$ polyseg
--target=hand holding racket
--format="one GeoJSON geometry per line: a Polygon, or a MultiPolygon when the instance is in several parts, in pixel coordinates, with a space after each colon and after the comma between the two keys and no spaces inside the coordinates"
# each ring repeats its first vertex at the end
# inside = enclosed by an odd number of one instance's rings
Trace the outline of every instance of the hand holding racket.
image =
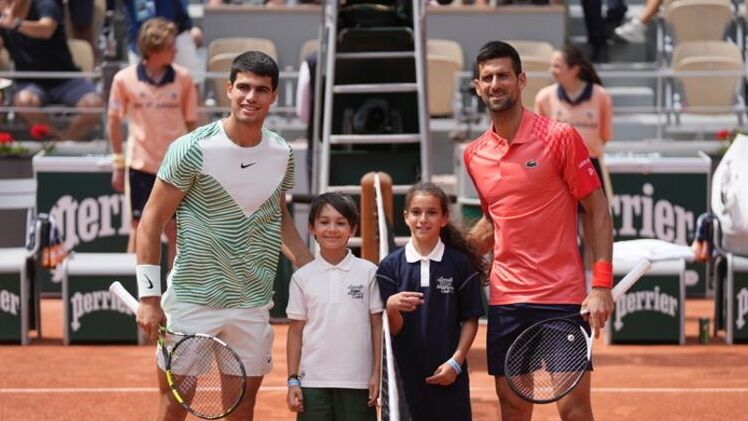
{"type": "MultiPolygon", "coordinates": [[[[532,403],[550,403],[560,399],[571,391],[580,381],[590,365],[591,359],[592,339],[581,323],[585,310],[580,313],[542,321],[534,324],[523,331],[513,342],[507,352],[504,363],[506,380],[513,391],[522,398],[532,403]]],[[[612,290],[612,294],[614,302],[624,294],[634,283],[651,269],[651,263],[643,258],[612,290]]]]}
{"type": "MultiPolygon", "coordinates": [[[[217,419],[225,417],[236,409],[244,397],[246,384],[245,369],[237,354],[224,342],[212,336],[198,333],[194,334],[187,334],[171,331],[161,326],[157,340],[158,347],[162,354],[166,379],[177,402],[189,412],[203,419],[217,419]],[[165,338],[168,335],[178,338],[172,347],[167,347],[165,338]]],[[[140,303],[118,282],[113,282],[108,290],[116,296],[136,314],[140,303]]]]}

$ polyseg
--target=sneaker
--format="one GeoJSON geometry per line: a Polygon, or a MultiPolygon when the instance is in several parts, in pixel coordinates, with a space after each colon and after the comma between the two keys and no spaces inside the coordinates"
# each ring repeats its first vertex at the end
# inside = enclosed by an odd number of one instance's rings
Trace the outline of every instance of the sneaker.
{"type": "Polygon", "coordinates": [[[646,25],[636,18],[632,18],[631,20],[615,29],[616,35],[630,43],[641,43],[645,41],[646,25]]]}

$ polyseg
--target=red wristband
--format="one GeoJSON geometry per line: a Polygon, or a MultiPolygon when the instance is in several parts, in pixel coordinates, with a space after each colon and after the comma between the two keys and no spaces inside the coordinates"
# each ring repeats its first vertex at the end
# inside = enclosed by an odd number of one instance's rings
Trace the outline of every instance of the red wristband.
{"type": "Polygon", "coordinates": [[[613,268],[611,263],[606,261],[601,260],[594,263],[593,268],[592,287],[612,288],[613,284],[613,268]]]}

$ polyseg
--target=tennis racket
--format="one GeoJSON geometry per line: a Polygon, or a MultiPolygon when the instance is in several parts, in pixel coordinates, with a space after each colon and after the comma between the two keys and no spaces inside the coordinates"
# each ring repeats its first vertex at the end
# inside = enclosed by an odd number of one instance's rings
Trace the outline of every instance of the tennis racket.
{"type": "MultiPolygon", "coordinates": [[[[578,314],[549,319],[533,324],[522,332],[513,342],[509,348],[504,361],[505,377],[511,389],[519,396],[527,401],[541,404],[557,401],[574,389],[587,371],[591,361],[592,339],[581,323],[581,316],[586,314],[588,310],[583,310],[578,314]]],[[[625,293],[637,280],[651,269],[651,263],[644,258],[611,290],[614,302],[625,293]]]]}
{"type": "MultiPolygon", "coordinates": [[[[226,343],[215,337],[204,334],[187,334],[171,331],[161,326],[159,333],[157,344],[163,358],[166,379],[176,401],[188,411],[198,417],[211,420],[225,417],[235,410],[243,399],[245,393],[246,377],[245,369],[237,354],[226,343]],[[173,347],[167,347],[165,339],[166,334],[179,338],[173,347]]],[[[108,289],[136,314],[140,303],[118,282],[114,282],[108,289]]]]}

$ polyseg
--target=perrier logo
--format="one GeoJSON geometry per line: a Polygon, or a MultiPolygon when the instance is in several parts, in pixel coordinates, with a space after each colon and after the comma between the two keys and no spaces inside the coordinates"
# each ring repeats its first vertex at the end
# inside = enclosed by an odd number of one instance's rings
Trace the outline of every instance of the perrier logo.
{"type": "Polygon", "coordinates": [[[115,311],[126,314],[132,314],[131,310],[116,296],[108,291],[94,291],[86,293],[76,292],[70,299],[72,314],[70,326],[73,332],[79,331],[81,324],[80,319],[86,315],[96,311],[115,311]]]}
{"type": "Polygon", "coordinates": [[[659,287],[655,286],[653,290],[645,290],[632,292],[625,294],[616,301],[616,306],[615,310],[616,316],[613,326],[615,331],[620,331],[624,326],[623,318],[628,315],[643,311],[653,311],[670,316],[675,317],[678,310],[678,299],[667,294],[661,292],[659,287]]]}
{"type": "Polygon", "coordinates": [[[618,219],[616,237],[653,238],[683,245],[688,244],[688,235],[692,232],[694,225],[694,213],[665,199],[657,199],[653,197],[655,190],[651,183],[643,183],[641,195],[616,194],[610,202],[610,206],[613,216],[618,219]]]}

